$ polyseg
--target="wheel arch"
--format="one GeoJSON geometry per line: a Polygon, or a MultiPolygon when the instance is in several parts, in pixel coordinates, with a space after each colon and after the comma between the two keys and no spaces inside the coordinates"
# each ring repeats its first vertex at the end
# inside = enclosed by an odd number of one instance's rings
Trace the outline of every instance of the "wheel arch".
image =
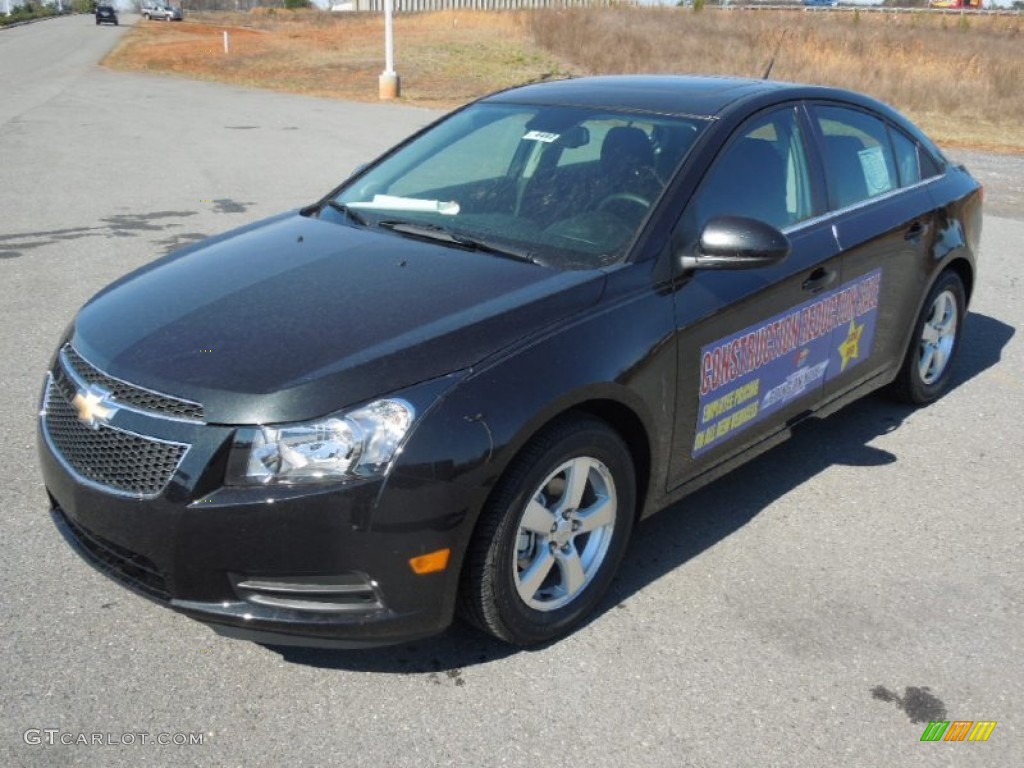
{"type": "Polygon", "coordinates": [[[959,257],[948,263],[935,279],[936,281],[943,271],[950,270],[956,273],[960,279],[964,287],[966,304],[969,305],[972,296],[974,285],[974,270],[967,258],[959,257]]]}
{"type": "Polygon", "coordinates": [[[481,593],[475,590],[470,575],[475,567],[480,568],[479,546],[474,545],[482,526],[492,524],[493,516],[488,511],[494,503],[504,506],[506,500],[500,497],[509,490],[505,480],[511,477],[513,483],[517,471],[521,468],[519,461],[546,432],[575,421],[598,422],[620,438],[632,462],[635,486],[635,507],[632,521],[626,530],[636,525],[641,517],[650,491],[652,451],[648,429],[639,413],[624,402],[613,397],[592,396],[546,412],[546,416],[538,419],[523,429],[513,442],[507,445],[507,453],[495,466],[494,481],[488,490],[475,518],[467,530],[466,546],[461,550],[455,575],[457,614],[485,631],[494,633],[492,623],[485,618],[490,615],[480,611],[477,599],[481,593]]]}
{"type": "MultiPolygon", "coordinates": [[[[928,296],[934,286],[947,271],[952,272],[958,276],[964,288],[965,296],[965,311],[969,306],[975,283],[974,265],[968,256],[960,254],[935,267],[929,275],[924,289],[917,299],[915,314],[915,322],[925,305],[928,296]]],[[[900,361],[901,367],[905,360],[905,356],[909,354],[915,343],[914,332],[914,325],[907,327],[905,342],[903,348],[904,357],[900,361]]]]}
{"type": "Polygon", "coordinates": [[[576,413],[585,414],[603,421],[613,429],[625,443],[633,461],[636,484],[636,506],[635,514],[638,520],[648,498],[651,480],[651,447],[648,432],[643,422],[635,412],[620,401],[605,399],[595,399],[585,401],[564,412],[562,418],[576,413]]]}
{"type": "Polygon", "coordinates": [[[558,422],[578,417],[591,417],[603,422],[623,440],[633,462],[636,482],[636,504],[635,517],[639,519],[650,494],[652,474],[652,447],[650,430],[636,408],[632,407],[622,400],[605,393],[593,393],[589,396],[560,404],[526,426],[519,433],[508,445],[509,450],[506,458],[502,460],[494,484],[488,492],[484,506],[489,503],[502,479],[532,442],[542,433],[558,422]]]}

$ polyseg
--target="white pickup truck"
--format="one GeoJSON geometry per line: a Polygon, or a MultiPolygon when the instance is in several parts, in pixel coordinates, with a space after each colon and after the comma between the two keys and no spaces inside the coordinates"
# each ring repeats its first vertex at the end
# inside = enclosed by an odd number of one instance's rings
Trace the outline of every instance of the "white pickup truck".
{"type": "Polygon", "coordinates": [[[144,0],[140,10],[141,15],[148,20],[157,19],[161,19],[167,21],[179,21],[183,20],[183,13],[180,7],[173,6],[168,3],[157,0],[144,0]]]}

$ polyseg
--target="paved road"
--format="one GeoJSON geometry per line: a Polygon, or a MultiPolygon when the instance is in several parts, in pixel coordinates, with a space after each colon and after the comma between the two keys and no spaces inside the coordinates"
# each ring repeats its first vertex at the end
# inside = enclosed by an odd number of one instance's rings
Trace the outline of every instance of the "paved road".
{"type": "Polygon", "coordinates": [[[123,32],[76,17],[0,32],[0,71],[9,73],[0,84],[0,485],[0,766],[433,766],[973,766],[1017,768],[1024,763],[1021,458],[1024,454],[1024,354],[1020,336],[1023,221],[990,216],[986,225],[982,268],[956,388],[938,404],[916,412],[873,398],[806,429],[786,445],[640,527],[624,571],[599,617],[575,635],[546,649],[515,653],[465,628],[409,646],[365,652],[279,651],[217,637],[205,628],[136,597],[91,570],[72,553],[51,526],[35,465],[34,414],[48,354],[79,304],[114,277],[178,245],[313,199],[359,163],[435,115],[401,106],[358,105],[107,71],[91,65],[123,32]],[[919,740],[928,719],[998,720],[988,744],[922,744],[919,740]],[[135,745],[53,745],[24,743],[26,729],[57,729],[54,739],[135,740],[135,745]],[[143,744],[141,734],[202,733],[202,746],[143,744]]]}

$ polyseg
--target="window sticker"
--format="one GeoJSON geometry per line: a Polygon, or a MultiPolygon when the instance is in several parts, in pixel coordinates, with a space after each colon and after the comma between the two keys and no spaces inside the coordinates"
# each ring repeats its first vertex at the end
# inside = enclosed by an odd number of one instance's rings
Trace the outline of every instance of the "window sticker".
{"type": "Polygon", "coordinates": [[[701,351],[701,373],[698,410],[692,456],[696,457],[723,444],[743,431],[864,361],[870,356],[877,318],[882,269],[877,269],[791,309],[703,347],[701,351]]]}
{"type": "Polygon", "coordinates": [[[889,191],[893,188],[886,163],[882,146],[876,146],[863,149],[858,152],[861,166],[867,187],[869,196],[875,196],[889,191]]]}
{"type": "Polygon", "coordinates": [[[536,141],[544,143],[552,143],[559,139],[560,134],[553,133],[534,130],[531,130],[523,136],[523,140],[536,141]]]}

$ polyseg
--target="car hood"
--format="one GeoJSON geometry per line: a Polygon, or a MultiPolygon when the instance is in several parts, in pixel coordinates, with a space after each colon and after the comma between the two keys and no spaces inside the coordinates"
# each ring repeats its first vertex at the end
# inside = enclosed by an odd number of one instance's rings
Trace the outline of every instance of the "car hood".
{"type": "Polygon", "coordinates": [[[595,303],[601,294],[605,276],[599,271],[561,271],[496,256],[308,218],[296,212],[275,217],[181,250],[117,281],[92,299],[80,312],[74,327],[74,347],[91,363],[112,376],[149,389],[202,403],[208,422],[231,424],[266,423],[308,419],[476,364],[486,356],[595,303]]]}

